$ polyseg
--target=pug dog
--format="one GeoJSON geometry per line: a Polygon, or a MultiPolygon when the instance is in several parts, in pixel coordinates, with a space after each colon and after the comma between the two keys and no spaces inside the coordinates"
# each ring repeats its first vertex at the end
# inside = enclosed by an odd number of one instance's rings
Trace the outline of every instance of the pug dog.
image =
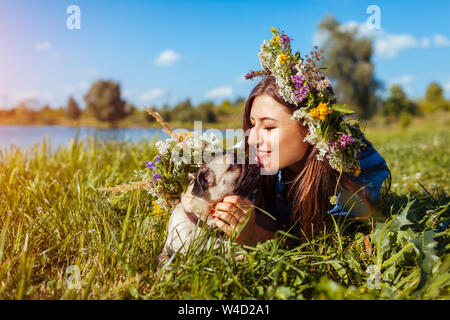
{"type": "MultiPolygon", "coordinates": [[[[171,214],[168,226],[168,236],[163,249],[158,258],[160,262],[165,261],[176,252],[186,253],[191,243],[205,232],[207,228],[214,228],[214,221],[211,214],[212,207],[226,196],[233,195],[250,198],[251,194],[257,191],[260,174],[258,164],[250,164],[247,156],[242,162],[242,158],[238,162],[238,157],[236,153],[225,153],[215,157],[208,163],[200,167],[195,174],[190,176],[190,181],[186,191],[181,194],[180,201],[171,214]]],[[[208,248],[211,246],[218,247],[219,243],[224,238],[218,237],[211,237],[199,247],[202,249],[208,248]]]]}

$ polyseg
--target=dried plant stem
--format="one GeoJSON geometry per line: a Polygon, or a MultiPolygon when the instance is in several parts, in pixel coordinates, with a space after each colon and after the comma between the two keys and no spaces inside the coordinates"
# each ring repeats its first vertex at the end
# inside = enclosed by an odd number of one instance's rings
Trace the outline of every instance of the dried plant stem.
{"type": "MultiPolygon", "coordinates": [[[[126,192],[134,190],[150,190],[149,182],[141,181],[139,182],[132,182],[131,184],[121,185],[113,187],[99,188],[98,191],[115,192],[126,192]]],[[[175,140],[179,141],[183,138],[175,132],[172,129],[167,122],[165,122],[159,113],[148,108],[144,106],[144,109],[152,116],[161,124],[163,128],[162,130],[171,136],[175,140]]]]}
{"type": "Polygon", "coordinates": [[[98,188],[99,191],[114,192],[126,192],[134,190],[149,190],[150,188],[147,182],[143,181],[138,181],[140,182],[132,182],[131,184],[115,186],[115,187],[98,188]]]}
{"type": "Polygon", "coordinates": [[[168,134],[174,139],[178,141],[179,141],[180,135],[174,132],[167,122],[165,122],[158,112],[152,110],[144,106],[144,109],[160,123],[163,127],[163,129],[162,130],[168,134]]]}

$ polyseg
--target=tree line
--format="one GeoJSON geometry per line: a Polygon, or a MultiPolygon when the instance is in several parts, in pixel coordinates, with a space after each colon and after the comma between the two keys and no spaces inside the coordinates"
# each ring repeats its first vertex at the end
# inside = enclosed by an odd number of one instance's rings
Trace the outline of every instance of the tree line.
{"type": "MultiPolygon", "coordinates": [[[[60,124],[61,117],[73,121],[79,121],[83,118],[95,118],[97,121],[106,123],[113,127],[117,127],[119,121],[127,118],[142,119],[151,123],[156,121],[143,108],[139,108],[122,98],[120,84],[111,80],[100,80],[94,82],[83,98],[86,107],[81,108],[79,103],[71,95],[68,99],[66,106],[54,109],[48,105],[38,108],[38,102],[34,99],[29,99],[22,101],[14,108],[7,110],[0,110],[0,118],[3,119],[11,118],[16,120],[20,123],[30,124],[34,123],[55,124],[60,124]]],[[[190,123],[196,120],[200,120],[207,123],[215,123],[225,119],[230,116],[237,116],[242,110],[246,99],[242,97],[238,97],[234,100],[224,99],[220,104],[216,104],[212,101],[207,101],[194,105],[189,97],[172,106],[166,103],[159,108],[150,105],[149,108],[160,113],[160,114],[167,122],[190,123]]]]}

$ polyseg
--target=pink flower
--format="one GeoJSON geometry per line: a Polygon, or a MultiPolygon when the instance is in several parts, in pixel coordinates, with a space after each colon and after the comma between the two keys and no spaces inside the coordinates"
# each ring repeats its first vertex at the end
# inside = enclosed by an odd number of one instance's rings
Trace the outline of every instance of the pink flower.
{"type": "Polygon", "coordinates": [[[343,148],[344,148],[354,143],[354,141],[352,137],[352,134],[344,134],[340,137],[339,141],[341,144],[343,148]]]}

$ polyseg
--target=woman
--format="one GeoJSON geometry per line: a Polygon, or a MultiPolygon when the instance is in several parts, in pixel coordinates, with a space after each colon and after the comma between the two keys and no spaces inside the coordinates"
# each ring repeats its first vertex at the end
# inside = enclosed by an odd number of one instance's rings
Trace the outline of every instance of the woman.
{"type": "MultiPolygon", "coordinates": [[[[374,216],[378,205],[384,196],[379,194],[383,183],[386,179],[388,190],[390,187],[390,172],[384,160],[361,134],[362,143],[355,161],[358,165],[357,171],[341,173],[330,165],[334,161],[328,161],[307,137],[312,127],[306,125],[308,120],[297,121],[293,116],[299,108],[307,109],[308,104],[316,98],[313,94],[319,94],[328,106],[335,103],[334,97],[329,81],[325,91],[315,90],[311,84],[307,92],[298,99],[286,99],[283,95],[286,91],[280,90],[282,82],[277,77],[276,70],[270,68],[271,64],[259,55],[264,68],[265,77],[252,91],[246,102],[243,120],[243,130],[250,133],[245,139],[245,151],[257,149],[258,160],[267,172],[277,172],[273,175],[263,175],[261,185],[256,195],[251,199],[234,196],[226,197],[215,206],[213,214],[216,226],[229,235],[238,231],[235,242],[246,244],[252,244],[273,238],[277,230],[287,230],[303,239],[310,239],[313,235],[321,232],[332,214],[348,215],[361,219],[374,216]],[[270,213],[276,221],[258,209],[250,210],[253,205],[270,213]],[[323,92],[329,92],[329,97],[327,101],[323,92]]],[[[292,58],[292,70],[305,70],[305,67],[295,69],[295,63],[299,64],[303,61],[290,54],[290,47],[285,46],[290,39],[285,34],[281,35],[272,29],[274,36],[270,44],[266,41],[267,49],[279,54],[272,54],[268,59],[275,57],[286,59],[292,58]]],[[[326,109],[325,115],[319,115],[321,121],[317,120],[320,125],[326,123],[326,117],[333,111],[326,109]]],[[[349,136],[341,133],[341,139],[348,138],[346,143],[354,143],[349,136]]],[[[322,83],[325,79],[321,74],[318,82],[322,83]]],[[[261,76],[264,72],[252,72],[261,76]]],[[[287,77],[285,72],[281,77],[287,77]]],[[[313,78],[308,83],[314,83],[313,78]]],[[[329,141],[331,145],[337,142],[329,141]]]]}

